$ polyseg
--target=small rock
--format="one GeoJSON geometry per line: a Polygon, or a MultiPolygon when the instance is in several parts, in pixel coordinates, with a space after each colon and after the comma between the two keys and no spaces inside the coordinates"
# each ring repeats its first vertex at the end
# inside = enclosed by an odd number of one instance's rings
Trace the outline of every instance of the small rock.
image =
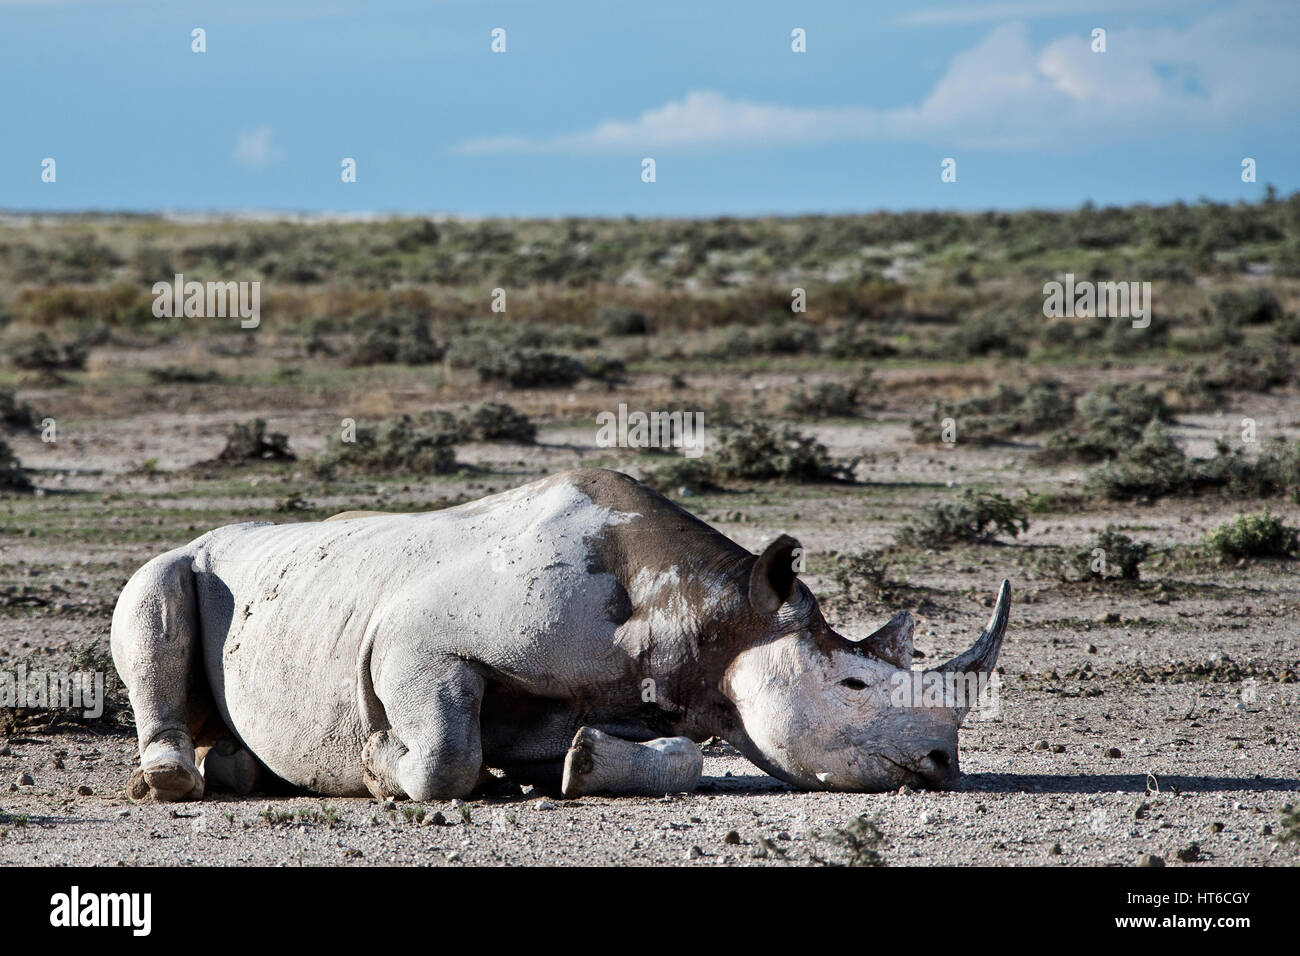
{"type": "Polygon", "coordinates": [[[1118,748],[1112,747],[1105,750],[1105,755],[1107,758],[1116,759],[1122,757],[1122,753],[1118,748]]]}
{"type": "Polygon", "coordinates": [[[1117,612],[1111,611],[1102,613],[1096,616],[1095,621],[1102,624],[1120,624],[1121,618],[1117,612]]]}
{"type": "Polygon", "coordinates": [[[448,862],[455,862],[460,860],[462,855],[457,851],[453,851],[448,854],[446,858],[448,862]]]}
{"type": "Polygon", "coordinates": [[[705,855],[701,848],[694,844],[689,850],[687,854],[687,859],[700,859],[705,855]]]}
{"type": "Polygon", "coordinates": [[[129,808],[123,808],[116,813],[119,818],[128,818],[133,814],[129,808]]]}
{"type": "Polygon", "coordinates": [[[741,842],[741,838],[737,830],[731,830],[726,833],[723,841],[725,844],[732,845],[739,845],[741,842]]]}
{"type": "Polygon", "coordinates": [[[93,795],[93,791],[91,787],[83,784],[77,787],[76,790],[77,795],[82,796],[88,796],[93,795]]]}
{"type": "Polygon", "coordinates": [[[1033,750],[1049,750],[1049,745],[1048,741],[1044,739],[1039,739],[1034,745],[1033,750]]]}
{"type": "Polygon", "coordinates": [[[1098,653],[1097,645],[1089,644],[1086,649],[1087,653],[1094,655],[1098,653]]]}
{"type": "Polygon", "coordinates": [[[1062,855],[1063,851],[1060,843],[1058,842],[1052,845],[1050,849],[1050,854],[1056,856],[1062,855]]]}
{"type": "Polygon", "coordinates": [[[434,826],[445,826],[447,822],[445,815],[440,811],[436,811],[426,816],[423,821],[425,825],[434,826]]]}
{"type": "Polygon", "coordinates": [[[1157,855],[1148,854],[1141,857],[1137,864],[1138,867],[1147,868],[1157,868],[1166,866],[1163,858],[1157,855]]]}
{"type": "Polygon", "coordinates": [[[35,782],[34,777],[29,772],[25,772],[20,775],[17,783],[21,786],[34,786],[35,782]]]}
{"type": "Polygon", "coordinates": [[[921,823],[924,825],[931,825],[937,822],[938,818],[938,815],[932,811],[927,810],[921,813],[919,818],[921,823]]]}
{"type": "Polygon", "coordinates": [[[1066,749],[1064,745],[1060,744],[1054,744],[1051,748],[1051,753],[1057,754],[1064,753],[1066,749]]]}
{"type": "Polygon", "coordinates": [[[1194,842],[1188,846],[1178,850],[1175,855],[1178,860],[1185,863],[1197,862],[1200,858],[1200,849],[1198,844],[1194,842]]]}
{"type": "Polygon", "coordinates": [[[1224,824],[1219,821],[1213,821],[1210,826],[1211,832],[1218,834],[1224,830],[1224,824]]]}
{"type": "Polygon", "coordinates": [[[542,811],[555,809],[556,805],[553,801],[546,799],[540,799],[534,805],[536,809],[542,811]]]}

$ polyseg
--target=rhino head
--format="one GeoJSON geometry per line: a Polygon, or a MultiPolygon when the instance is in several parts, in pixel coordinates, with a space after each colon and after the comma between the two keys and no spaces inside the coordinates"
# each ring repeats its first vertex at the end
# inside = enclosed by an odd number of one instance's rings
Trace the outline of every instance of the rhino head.
{"type": "Polygon", "coordinates": [[[809,790],[880,791],[907,785],[934,788],[950,788],[959,777],[958,728],[994,668],[1008,619],[1010,587],[1004,580],[988,628],[969,650],[932,671],[912,671],[914,619],[903,610],[876,632],[858,641],[843,637],[827,624],[812,593],[796,576],[799,542],[784,534],[767,547],[752,565],[748,585],[748,605],[736,630],[748,633],[727,667],[720,688],[738,713],[740,726],[732,741],[747,757],[772,775],[809,790]]]}

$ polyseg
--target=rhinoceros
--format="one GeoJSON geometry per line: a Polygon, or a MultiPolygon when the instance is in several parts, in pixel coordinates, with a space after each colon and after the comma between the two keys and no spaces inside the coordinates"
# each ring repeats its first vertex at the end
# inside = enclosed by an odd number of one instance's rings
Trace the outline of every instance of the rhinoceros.
{"type": "MultiPolygon", "coordinates": [[[[865,639],[854,641],[832,630],[798,574],[800,543],[783,533],[756,556],[639,481],[614,471],[584,468],[443,510],[411,514],[348,513],[326,521],[285,524],[254,522],[221,527],[148,562],[127,582],[114,611],[111,636],[113,659],[129,693],[138,732],[140,763],[127,784],[133,799],[199,800],[207,788],[249,792],[270,774],[318,794],[420,800],[465,797],[497,774],[560,795],[682,792],[696,788],[703,768],[699,741],[722,737],[764,771],[799,788],[855,791],[952,786],[958,777],[957,733],[970,702],[897,700],[900,676],[913,677],[913,620],[905,610],[865,639]]],[[[988,674],[995,664],[1009,615],[1009,585],[1003,582],[989,626],[970,650],[926,675],[988,674]]]]}

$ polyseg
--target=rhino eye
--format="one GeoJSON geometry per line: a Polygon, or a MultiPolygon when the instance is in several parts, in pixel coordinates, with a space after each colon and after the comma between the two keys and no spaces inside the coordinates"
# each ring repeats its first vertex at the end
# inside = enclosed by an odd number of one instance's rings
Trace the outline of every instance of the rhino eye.
{"type": "Polygon", "coordinates": [[[865,689],[867,685],[861,680],[857,678],[851,677],[840,681],[840,685],[854,690],[860,690],[865,689]]]}

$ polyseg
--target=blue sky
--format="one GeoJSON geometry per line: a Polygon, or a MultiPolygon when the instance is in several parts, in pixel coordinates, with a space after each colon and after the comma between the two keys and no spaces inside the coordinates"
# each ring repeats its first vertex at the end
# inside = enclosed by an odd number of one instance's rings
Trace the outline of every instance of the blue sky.
{"type": "Polygon", "coordinates": [[[940,0],[930,3],[733,0],[587,0],[368,2],[121,0],[0,0],[0,208],[26,210],[293,210],[331,212],[445,212],[468,215],[695,215],[862,211],[875,209],[1071,207],[1083,202],[1110,203],[1256,199],[1269,182],[1286,194],[1300,187],[1300,9],[1295,0],[940,0]],[[356,158],[357,183],[340,182],[342,158],[356,158]],[[1258,183],[1241,182],[1242,157],[1256,159],[1258,183]],[[957,182],[940,182],[943,158],[957,159],[957,182]],[[191,30],[206,29],[207,53],[191,53],[191,30]],[[791,52],[791,30],[806,30],[807,53],[791,52]],[[656,183],[640,180],[644,157],[656,159],[656,183]],[[45,157],[56,159],[57,182],[40,181],[45,157]],[[1106,29],[1106,53],[1091,51],[1093,28],[1106,29]],[[506,53],[491,52],[491,31],[505,29],[506,53]]]}

